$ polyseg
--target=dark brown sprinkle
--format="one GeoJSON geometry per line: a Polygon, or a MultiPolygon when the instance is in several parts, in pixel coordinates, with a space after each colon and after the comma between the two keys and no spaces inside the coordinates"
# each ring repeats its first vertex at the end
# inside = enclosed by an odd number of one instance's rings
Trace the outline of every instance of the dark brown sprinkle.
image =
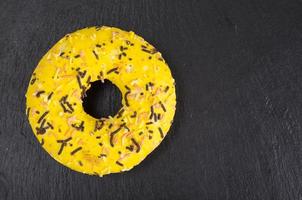
{"type": "Polygon", "coordinates": [[[84,78],[87,72],[85,69],[82,73],[79,69],[78,71],[78,75],[79,73],[80,78],[84,78]]]}
{"type": "Polygon", "coordinates": [[[152,122],[147,122],[146,125],[150,125],[154,123],[152,122]]]}
{"type": "Polygon", "coordinates": [[[128,146],[126,146],[126,150],[127,149],[132,152],[134,150],[134,146],[132,145],[128,146]]]}
{"type": "Polygon", "coordinates": [[[142,131],[138,133],[140,134],[138,135],[142,135],[143,133],[143,131],[142,131]]]}
{"type": "Polygon", "coordinates": [[[77,148],[70,153],[72,155],[73,155],[79,151],[82,150],[82,147],[79,147],[77,148]]]}
{"type": "Polygon", "coordinates": [[[146,91],[150,90],[149,89],[149,85],[147,83],[146,85],[146,91]]]}
{"type": "Polygon", "coordinates": [[[125,40],[126,44],[129,45],[132,43],[128,40],[125,40]]]}
{"type": "Polygon", "coordinates": [[[93,50],[94,51],[92,51],[97,60],[99,59],[99,57],[97,53],[93,50]]]}
{"type": "Polygon", "coordinates": [[[152,59],[152,56],[149,56],[148,58],[149,60],[152,59]]]}
{"type": "Polygon", "coordinates": [[[131,43],[131,46],[134,46],[134,43],[131,43]]]}
{"type": "Polygon", "coordinates": [[[42,135],[46,133],[46,128],[42,127],[36,127],[37,135],[42,135]]]}
{"type": "Polygon", "coordinates": [[[143,48],[142,51],[143,51],[147,53],[151,54],[151,51],[143,48]]]}
{"type": "Polygon", "coordinates": [[[72,113],[74,110],[71,104],[67,101],[68,95],[66,95],[62,97],[59,102],[60,102],[61,107],[62,107],[64,112],[67,113],[65,112],[69,113],[72,113]]]}
{"type": "Polygon", "coordinates": [[[131,90],[126,84],[125,87],[127,90],[131,90]]]}
{"type": "Polygon", "coordinates": [[[53,125],[51,123],[47,122],[47,125],[52,129],[54,129],[53,125]]]}
{"type": "Polygon", "coordinates": [[[78,161],[78,163],[80,166],[84,166],[83,165],[81,161],[78,161]]]}
{"type": "Polygon", "coordinates": [[[123,51],[124,50],[123,46],[120,46],[120,51],[123,51]]]}
{"type": "Polygon", "coordinates": [[[140,150],[140,146],[134,138],[131,138],[131,140],[133,143],[137,148],[136,147],[136,152],[137,154],[140,150]]]}
{"type": "Polygon", "coordinates": [[[104,125],[104,121],[102,120],[98,120],[97,122],[96,120],[94,131],[101,130],[102,129],[104,125]]]}
{"type": "Polygon", "coordinates": [[[26,116],[28,117],[30,112],[30,107],[27,108],[26,116]]]}
{"type": "Polygon", "coordinates": [[[116,165],[117,164],[121,166],[123,166],[123,164],[118,161],[116,161],[116,165]]]}
{"type": "Polygon", "coordinates": [[[113,140],[114,135],[118,133],[122,128],[125,124],[124,122],[119,128],[114,131],[110,133],[110,144],[113,148],[113,145],[114,147],[113,140]]]}
{"type": "Polygon", "coordinates": [[[165,91],[164,89],[165,94],[169,89],[169,86],[166,86],[165,91]]]}
{"type": "Polygon", "coordinates": [[[124,96],[126,106],[130,107],[129,106],[129,104],[128,97],[127,97],[130,93],[130,91],[127,91],[124,96]]]}
{"type": "Polygon", "coordinates": [[[80,57],[79,53],[78,55],[75,55],[74,58],[79,58],[80,57]]]}
{"type": "Polygon", "coordinates": [[[48,95],[47,99],[50,100],[53,94],[53,92],[52,92],[48,95]]]}
{"type": "Polygon", "coordinates": [[[118,151],[118,154],[121,154],[121,151],[118,151]]]}
{"type": "Polygon", "coordinates": [[[71,143],[68,145],[72,147],[74,145],[71,143]]]}
{"type": "Polygon", "coordinates": [[[89,84],[91,80],[91,76],[89,75],[86,82],[89,84]]]}
{"type": "Polygon", "coordinates": [[[102,146],[104,145],[100,142],[99,145],[102,146]]]}
{"type": "Polygon", "coordinates": [[[159,103],[164,112],[166,112],[166,109],[164,105],[160,100],[159,103]]]}
{"type": "Polygon", "coordinates": [[[101,48],[102,46],[100,44],[96,44],[96,47],[101,48]]]}
{"type": "Polygon", "coordinates": [[[159,112],[157,115],[157,119],[160,120],[161,118],[161,116],[159,112]]]}
{"type": "Polygon", "coordinates": [[[71,126],[75,128],[75,129],[83,132],[84,130],[84,121],[83,121],[79,124],[81,125],[72,124],[71,126]]]}
{"type": "Polygon", "coordinates": [[[126,57],[128,55],[124,52],[121,54],[126,57]]]}
{"type": "Polygon", "coordinates": [[[149,137],[150,141],[152,138],[151,134],[149,137]]]}
{"type": "Polygon", "coordinates": [[[58,143],[66,143],[70,141],[71,139],[72,141],[72,137],[69,137],[69,138],[61,140],[57,140],[58,143]]]}
{"type": "Polygon", "coordinates": [[[81,80],[79,75],[76,76],[79,87],[82,88],[82,85],[81,80]]]}
{"type": "Polygon", "coordinates": [[[128,58],[129,61],[133,60],[131,59],[133,58],[128,58]]]}
{"type": "Polygon", "coordinates": [[[153,106],[150,107],[151,113],[149,117],[150,121],[151,120],[154,114],[154,111],[153,106]]]}
{"type": "Polygon", "coordinates": [[[34,84],[37,79],[36,77],[33,77],[30,83],[32,86],[34,84]]]}
{"type": "Polygon", "coordinates": [[[163,61],[163,59],[162,58],[158,58],[159,61],[163,61]]]}
{"type": "Polygon", "coordinates": [[[111,122],[108,127],[110,130],[112,128],[113,124],[111,122]]]}
{"type": "Polygon", "coordinates": [[[78,67],[77,66],[76,71],[79,71],[80,69],[80,67],[78,67]]]}
{"type": "Polygon", "coordinates": [[[61,52],[59,56],[63,56],[65,53],[66,52],[61,52]]]}
{"type": "Polygon", "coordinates": [[[50,111],[45,111],[38,120],[38,123],[40,123],[49,112],[50,111]]]}
{"type": "Polygon", "coordinates": [[[118,67],[116,67],[111,69],[106,73],[109,74],[118,70],[118,67]]]}
{"type": "Polygon", "coordinates": [[[153,132],[153,130],[148,130],[148,132],[152,134],[153,132]]]}
{"type": "Polygon", "coordinates": [[[46,92],[42,90],[43,91],[39,91],[36,93],[36,97],[40,97],[41,93],[42,94],[46,92]]]}
{"type": "Polygon", "coordinates": [[[124,112],[125,111],[123,107],[117,114],[117,118],[120,118],[124,112]]]}
{"type": "Polygon", "coordinates": [[[122,56],[122,54],[119,54],[118,57],[119,60],[121,60],[122,56]]]}
{"type": "Polygon", "coordinates": [[[130,131],[129,127],[124,124],[123,126],[126,130],[127,128],[127,131],[130,131]]]}
{"type": "Polygon", "coordinates": [[[66,143],[62,143],[58,152],[58,156],[59,155],[61,154],[63,150],[66,145],[66,143]]]}
{"type": "Polygon", "coordinates": [[[141,91],[140,95],[144,95],[143,91],[142,93],[141,91]]]}
{"type": "Polygon", "coordinates": [[[112,43],[113,43],[113,40],[109,41],[112,43]]]}
{"type": "Polygon", "coordinates": [[[100,139],[102,137],[100,136],[96,136],[96,139],[100,139]]]}
{"type": "Polygon", "coordinates": [[[101,44],[104,46],[107,44],[103,43],[101,44]]]}
{"type": "Polygon", "coordinates": [[[146,47],[148,46],[142,45],[140,46],[144,49],[148,48],[146,47]]]}
{"type": "Polygon", "coordinates": [[[135,110],[133,114],[134,115],[129,116],[132,118],[135,118],[137,116],[137,112],[135,110]]]}
{"type": "Polygon", "coordinates": [[[41,141],[40,145],[41,144],[42,147],[44,144],[44,139],[42,137],[41,141]]]}
{"type": "Polygon", "coordinates": [[[149,83],[149,84],[152,88],[154,85],[154,83],[150,82],[149,83]]]}
{"type": "Polygon", "coordinates": [[[58,131],[61,132],[61,129],[59,127],[58,131]]]}
{"type": "Polygon", "coordinates": [[[99,158],[106,157],[108,156],[105,154],[101,154],[100,153],[99,158]]]}
{"type": "Polygon", "coordinates": [[[36,114],[40,114],[40,113],[37,109],[36,114]]]}
{"type": "Polygon", "coordinates": [[[161,128],[161,127],[158,127],[159,132],[162,139],[164,136],[163,132],[161,128]]]}
{"type": "Polygon", "coordinates": [[[156,123],[158,119],[157,118],[157,114],[155,112],[154,116],[154,120],[156,123]]]}

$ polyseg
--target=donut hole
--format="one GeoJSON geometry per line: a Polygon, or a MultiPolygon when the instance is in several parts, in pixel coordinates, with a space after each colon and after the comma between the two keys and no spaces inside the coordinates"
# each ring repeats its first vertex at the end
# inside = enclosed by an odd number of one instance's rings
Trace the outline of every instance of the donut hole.
{"type": "Polygon", "coordinates": [[[113,116],[121,109],[122,105],[121,103],[122,97],[120,90],[113,83],[108,80],[105,80],[103,84],[103,82],[99,80],[100,81],[90,82],[91,86],[86,92],[86,97],[83,98],[83,102],[82,104],[85,112],[91,116],[98,119],[101,118],[108,118],[109,116],[113,116]]]}

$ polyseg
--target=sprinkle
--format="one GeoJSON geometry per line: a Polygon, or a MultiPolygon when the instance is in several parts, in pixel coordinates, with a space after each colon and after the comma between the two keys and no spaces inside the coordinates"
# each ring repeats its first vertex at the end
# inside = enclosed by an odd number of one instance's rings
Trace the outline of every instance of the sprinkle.
{"type": "Polygon", "coordinates": [[[151,134],[149,137],[149,140],[153,139],[152,138],[151,134]]]}
{"type": "Polygon", "coordinates": [[[110,125],[109,124],[108,128],[111,129],[113,125],[111,122],[110,125]]]}
{"type": "Polygon", "coordinates": [[[96,47],[101,48],[102,46],[100,44],[96,44],[96,47]]]}
{"type": "Polygon", "coordinates": [[[137,112],[135,110],[133,114],[134,115],[129,116],[132,118],[135,118],[137,116],[137,112]]]}
{"type": "Polygon", "coordinates": [[[89,75],[86,82],[89,84],[91,80],[91,76],[89,75]]]}
{"type": "Polygon", "coordinates": [[[143,133],[143,131],[142,131],[138,133],[140,134],[138,135],[142,135],[143,133]]]}
{"type": "Polygon", "coordinates": [[[164,105],[160,100],[159,103],[164,112],[166,112],[166,109],[164,105]]]}
{"type": "Polygon", "coordinates": [[[101,154],[100,153],[99,158],[106,157],[108,156],[105,154],[101,154]]]}
{"type": "Polygon", "coordinates": [[[121,125],[121,126],[110,134],[110,144],[113,148],[114,147],[113,140],[114,135],[118,133],[122,128],[124,125],[121,125]]]}
{"type": "Polygon", "coordinates": [[[149,60],[152,59],[152,56],[149,56],[148,58],[149,60]]]}
{"type": "Polygon", "coordinates": [[[146,125],[150,125],[154,123],[152,122],[147,122],[146,125]]]}
{"type": "Polygon", "coordinates": [[[83,132],[84,130],[84,121],[82,121],[80,125],[76,126],[78,125],[75,124],[70,125],[75,128],[75,129],[83,132]]]}
{"type": "Polygon", "coordinates": [[[54,129],[52,124],[48,122],[47,121],[47,125],[52,129],[54,129]]]}
{"type": "Polygon", "coordinates": [[[140,46],[144,49],[148,48],[146,47],[148,46],[142,45],[140,46]]]}
{"type": "Polygon", "coordinates": [[[126,84],[125,87],[127,90],[131,90],[126,84]]]}
{"type": "Polygon", "coordinates": [[[146,91],[150,90],[149,89],[149,85],[147,83],[146,85],[146,91]]]}
{"type": "Polygon", "coordinates": [[[40,113],[37,109],[36,114],[40,114],[40,113]]]}
{"type": "Polygon", "coordinates": [[[124,96],[125,102],[127,104],[125,105],[129,107],[129,104],[127,96],[132,92],[128,91],[127,91],[124,96]]]}
{"type": "Polygon", "coordinates": [[[30,84],[33,85],[37,79],[35,76],[31,81],[30,84]]]}
{"type": "Polygon", "coordinates": [[[157,116],[158,115],[154,114],[154,121],[157,122],[157,116]]]}
{"type": "Polygon", "coordinates": [[[82,73],[80,70],[77,70],[80,77],[80,78],[84,78],[87,72],[85,69],[82,73]]]}
{"type": "Polygon", "coordinates": [[[158,58],[159,61],[163,61],[163,59],[162,58],[158,58]]]}
{"type": "Polygon", "coordinates": [[[116,68],[110,69],[107,73],[107,75],[113,72],[117,71],[118,67],[114,67],[116,68]]]}
{"type": "Polygon", "coordinates": [[[71,139],[72,141],[72,137],[70,137],[64,140],[57,140],[58,143],[66,143],[70,141],[71,139]]]}
{"type": "Polygon", "coordinates": [[[161,118],[161,117],[160,113],[158,113],[157,118],[159,121],[161,118]]]}
{"type": "Polygon", "coordinates": [[[126,150],[127,149],[132,152],[134,150],[134,146],[132,145],[128,146],[126,146],[126,150]]]}
{"type": "Polygon", "coordinates": [[[161,127],[158,127],[159,132],[162,139],[164,136],[163,132],[161,128],[161,127]]]}
{"type": "Polygon", "coordinates": [[[104,145],[100,142],[99,145],[102,146],[104,145]]]}
{"type": "Polygon", "coordinates": [[[131,138],[131,140],[133,143],[137,148],[136,152],[137,154],[140,150],[140,146],[134,138],[131,138]]]}
{"type": "Polygon", "coordinates": [[[79,147],[77,148],[70,153],[72,155],[73,155],[79,151],[82,150],[82,147],[79,147]]]}
{"type": "Polygon", "coordinates": [[[104,125],[104,121],[102,120],[98,120],[100,121],[96,121],[94,131],[101,130],[102,129],[104,125]]]}
{"type": "Polygon", "coordinates": [[[79,58],[80,57],[79,53],[78,55],[75,55],[74,58],[79,58]]]}
{"type": "Polygon", "coordinates": [[[68,95],[66,95],[62,97],[59,102],[60,102],[60,104],[63,109],[64,113],[72,113],[74,110],[72,106],[67,100],[68,95]],[[68,107],[65,107],[66,106],[68,107]]]}
{"type": "Polygon", "coordinates": [[[41,116],[38,121],[39,124],[49,112],[50,111],[45,111],[47,112],[44,112],[41,116]]]}
{"type": "Polygon", "coordinates": [[[125,40],[126,44],[129,45],[132,43],[128,40],[125,40]]]}
{"type": "Polygon", "coordinates": [[[53,94],[53,92],[52,92],[48,95],[47,99],[50,100],[53,94]]]}
{"type": "Polygon", "coordinates": [[[82,88],[81,80],[79,75],[76,76],[79,87],[82,88]]]}
{"type": "Polygon", "coordinates": [[[164,89],[165,94],[169,89],[169,86],[166,86],[165,91],[164,89]]]}
{"type": "Polygon", "coordinates": [[[117,118],[120,118],[124,112],[125,111],[123,107],[117,114],[117,118]]]}
{"type": "Polygon", "coordinates": [[[118,151],[118,154],[121,154],[121,151],[118,151]]]}
{"type": "Polygon", "coordinates": [[[65,53],[66,52],[61,52],[59,56],[63,56],[65,53]]]}
{"type": "Polygon", "coordinates": [[[97,60],[99,59],[99,57],[95,51],[94,50],[92,51],[97,60]]]}
{"type": "Polygon", "coordinates": [[[102,137],[100,136],[96,136],[96,139],[100,139],[102,137]]]}
{"type": "Polygon", "coordinates": [[[81,161],[78,161],[78,163],[80,166],[84,166],[83,165],[81,161]]]}
{"type": "Polygon", "coordinates": [[[152,134],[153,132],[153,130],[148,130],[148,132],[152,134]]]}
{"type": "Polygon", "coordinates": [[[39,91],[36,93],[36,97],[40,97],[41,94],[45,93],[45,91],[39,91]]]}
{"type": "Polygon", "coordinates": [[[149,119],[153,119],[152,118],[154,114],[154,111],[153,106],[149,107],[151,108],[151,113],[149,119]]]}
{"type": "Polygon", "coordinates": [[[117,164],[121,166],[123,166],[123,164],[118,161],[116,161],[116,165],[117,164]]]}
{"type": "Polygon", "coordinates": [[[44,144],[44,139],[42,137],[41,141],[40,145],[41,144],[42,147],[44,144]]]}

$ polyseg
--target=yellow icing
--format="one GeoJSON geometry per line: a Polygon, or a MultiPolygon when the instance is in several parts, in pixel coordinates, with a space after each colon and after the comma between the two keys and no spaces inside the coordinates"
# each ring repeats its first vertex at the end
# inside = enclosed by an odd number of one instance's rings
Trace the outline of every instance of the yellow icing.
{"type": "Polygon", "coordinates": [[[26,94],[27,104],[27,115],[33,131],[45,150],[57,161],[74,170],[89,174],[102,175],[129,170],[139,163],[160,144],[170,127],[175,113],[176,99],[174,81],[169,68],[159,53],[155,48],[133,32],[129,32],[110,27],[89,27],[67,35],[54,45],[41,59],[33,74],[26,94]],[[123,106],[119,112],[114,116],[101,119],[97,119],[85,113],[82,106],[82,97],[89,88],[92,81],[108,79],[119,88],[123,96],[122,102],[123,106]]]}

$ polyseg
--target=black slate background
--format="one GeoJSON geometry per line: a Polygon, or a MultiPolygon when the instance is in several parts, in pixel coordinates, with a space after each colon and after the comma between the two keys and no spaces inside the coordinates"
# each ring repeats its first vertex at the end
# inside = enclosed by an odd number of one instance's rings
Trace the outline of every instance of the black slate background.
{"type": "MultiPolygon", "coordinates": [[[[119,0],[95,1],[77,1],[0,0],[0,181],[0,200],[83,199],[224,199],[233,200],[240,199],[302,200],[302,28],[302,1],[280,0],[194,0],[165,1],[151,0],[123,1],[119,0]],[[129,172],[102,177],[89,176],[72,171],[56,162],[42,149],[32,133],[25,115],[25,94],[31,74],[39,60],[53,44],[66,34],[81,28],[94,25],[116,26],[126,30],[133,30],[157,47],[169,64],[177,84],[178,105],[174,124],[169,134],[164,141],[146,160],[129,172]]],[[[107,97],[106,102],[109,107],[111,100],[107,97]]]]}

